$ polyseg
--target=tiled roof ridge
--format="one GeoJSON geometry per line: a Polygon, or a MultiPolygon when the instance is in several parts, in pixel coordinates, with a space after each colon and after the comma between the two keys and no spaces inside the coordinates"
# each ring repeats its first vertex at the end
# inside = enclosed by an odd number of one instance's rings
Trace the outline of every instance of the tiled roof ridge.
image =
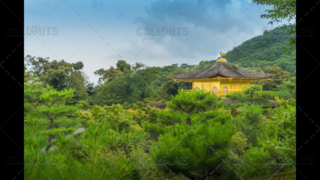
{"type": "Polygon", "coordinates": [[[171,76],[172,78],[181,79],[194,79],[209,78],[213,78],[217,76],[227,77],[234,78],[255,78],[260,79],[269,78],[273,75],[271,74],[261,73],[249,70],[239,67],[227,62],[216,62],[212,64],[193,71],[181,74],[171,76]]]}
{"type": "MultiPolygon", "coordinates": [[[[247,77],[241,73],[237,70],[237,67],[232,64],[228,63],[229,64],[231,65],[232,69],[233,70],[235,70],[233,71],[245,78],[247,77]]],[[[229,67],[228,66],[228,68],[229,68],[229,67]]]]}

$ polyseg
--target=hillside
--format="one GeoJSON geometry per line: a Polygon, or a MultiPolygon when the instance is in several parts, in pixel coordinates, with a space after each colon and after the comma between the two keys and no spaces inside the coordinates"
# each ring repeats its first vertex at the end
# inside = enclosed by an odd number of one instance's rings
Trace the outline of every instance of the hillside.
{"type": "MultiPolygon", "coordinates": [[[[293,35],[288,35],[285,30],[283,30],[279,27],[269,31],[265,31],[263,35],[257,36],[250,39],[244,42],[240,45],[227,52],[227,56],[225,57],[227,61],[237,66],[253,70],[259,67],[263,69],[264,67],[269,66],[276,64],[284,70],[290,72],[291,76],[296,76],[296,51],[284,51],[284,49],[288,44],[288,39],[293,35]]],[[[212,64],[215,60],[211,60],[209,61],[201,61],[196,69],[212,64]]]]}
{"type": "MultiPolygon", "coordinates": [[[[202,61],[197,65],[189,65],[186,63],[180,64],[174,64],[162,67],[151,67],[146,64],[138,63],[131,65],[124,60],[119,60],[115,66],[107,69],[102,68],[95,71],[94,74],[99,76],[100,83],[94,86],[86,80],[85,76],[82,71],[84,65],[82,62],[72,63],[65,62],[64,60],[59,61],[55,60],[49,62],[49,58],[35,57],[28,55],[26,58],[26,64],[31,66],[30,71],[26,72],[26,77],[31,78],[30,74],[40,77],[39,79],[59,90],[70,87],[76,88],[74,102],[86,99],[87,95],[94,99],[92,96],[98,92],[103,94],[101,99],[96,99],[97,101],[92,103],[101,103],[110,105],[114,103],[126,103],[131,104],[140,101],[147,101],[144,103],[154,103],[154,98],[167,99],[172,95],[178,94],[178,88],[188,89],[192,88],[192,82],[176,82],[169,76],[193,71],[200,68],[213,64],[216,60],[206,60],[202,61]],[[66,72],[61,75],[61,71],[66,72]],[[59,81],[54,80],[59,78],[59,81]]],[[[244,42],[240,45],[227,52],[226,58],[228,62],[240,67],[252,70],[266,71],[263,73],[269,73],[274,74],[274,79],[289,79],[289,76],[295,77],[296,71],[296,51],[283,51],[288,44],[288,40],[291,36],[286,35],[286,30],[276,28],[270,31],[265,31],[263,35],[255,37],[244,42]],[[276,64],[280,67],[272,66],[276,64]]],[[[274,83],[265,82],[263,86],[264,90],[277,90],[276,84],[280,85],[281,82],[277,81],[274,83]]]]}

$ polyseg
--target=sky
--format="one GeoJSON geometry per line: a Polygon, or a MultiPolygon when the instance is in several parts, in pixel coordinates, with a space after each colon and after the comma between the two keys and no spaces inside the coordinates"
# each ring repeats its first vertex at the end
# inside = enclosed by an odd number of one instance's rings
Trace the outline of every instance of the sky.
{"type": "Polygon", "coordinates": [[[25,56],[48,57],[52,60],[64,60],[71,63],[82,61],[84,65],[84,71],[89,78],[90,82],[97,83],[99,77],[94,75],[94,71],[103,68],[108,70],[111,66],[115,67],[118,60],[125,60],[128,64],[143,63],[148,66],[164,66],[179,63],[196,64],[204,60],[212,60],[218,58],[220,51],[226,52],[239,45],[243,42],[254,37],[262,34],[264,30],[270,30],[288,22],[283,22],[272,25],[268,24],[269,19],[262,19],[261,16],[270,6],[257,5],[250,0],[124,0],[111,1],[99,0],[51,0],[47,1],[35,0],[26,0],[25,5],[25,27],[24,31],[25,37],[25,56]]]}

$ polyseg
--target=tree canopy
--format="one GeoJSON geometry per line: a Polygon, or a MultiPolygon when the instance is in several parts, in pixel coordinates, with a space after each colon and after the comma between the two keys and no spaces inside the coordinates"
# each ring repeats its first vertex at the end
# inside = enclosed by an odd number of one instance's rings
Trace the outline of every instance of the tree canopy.
{"type": "MultiPolygon", "coordinates": [[[[268,5],[272,7],[272,9],[266,10],[266,14],[261,15],[261,18],[267,18],[272,20],[268,23],[271,24],[271,25],[276,22],[281,22],[286,19],[289,23],[291,20],[295,20],[296,16],[296,1],[294,0],[285,0],[281,1],[273,0],[253,0],[255,3],[263,5],[268,5]]],[[[288,29],[287,33],[288,35],[292,35],[296,33],[296,24],[290,24],[289,26],[285,26],[281,27],[284,29],[288,29]]],[[[296,43],[296,37],[294,36],[289,38],[289,47],[284,48],[287,50],[291,50],[295,49],[296,43]]]]}

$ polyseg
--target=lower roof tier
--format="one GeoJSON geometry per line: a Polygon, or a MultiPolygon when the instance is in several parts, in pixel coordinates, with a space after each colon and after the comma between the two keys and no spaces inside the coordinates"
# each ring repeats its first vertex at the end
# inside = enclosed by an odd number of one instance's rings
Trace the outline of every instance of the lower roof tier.
{"type": "Polygon", "coordinates": [[[278,79],[262,78],[258,79],[260,78],[227,78],[219,76],[215,76],[217,77],[210,78],[206,78],[190,79],[179,79],[173,78],[174,80],[188,82],[215,82],[219,81],[220,82],[226,81],[239,82],[250,81],[254,81],[265,80],[263,81],[270,80],[285,80],[283,79],[278,79]]]}
{"type": "Polygon", "coordinates": [[[180,80],[195,79],[205,79],[219,77],[229,78],[246,79],[269,79],[274,74],[266,74],[252,71],[235,66],[227,62],[216,62],[213,64],[194,71],[182,74],[171,76],[173,78],[177,80],[182,79],[180,80]]]}

